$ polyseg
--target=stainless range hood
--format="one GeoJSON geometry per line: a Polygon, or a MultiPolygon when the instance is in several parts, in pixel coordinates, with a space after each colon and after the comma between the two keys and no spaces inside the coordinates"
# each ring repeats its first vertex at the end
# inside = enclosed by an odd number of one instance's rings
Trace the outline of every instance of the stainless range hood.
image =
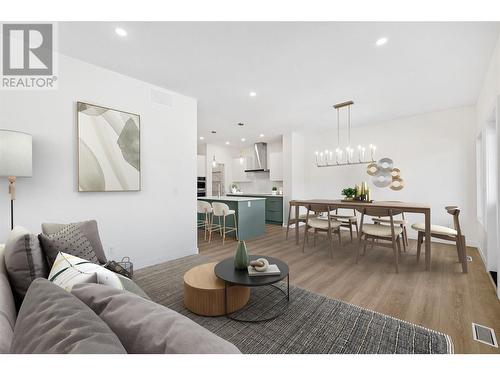
{"type": "Polygon", "coordinates": [[[263,142],[259,142],[254,144],[253,166],[249,169],[245,170],[245,172],[268,172],[269,170],[267,167],[267,143],[263,142]]]}

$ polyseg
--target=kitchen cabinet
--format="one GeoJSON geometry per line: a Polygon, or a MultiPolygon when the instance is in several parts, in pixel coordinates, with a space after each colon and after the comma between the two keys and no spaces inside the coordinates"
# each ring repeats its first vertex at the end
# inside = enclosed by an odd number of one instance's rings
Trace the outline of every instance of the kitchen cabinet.
{"type": "Polygon", "coordinates": [[[283,181],[283,156],[282,152],[274,152],[276,153],[271,153],[269,156],[269,167],[270,173],[269,175],[270,181],[283,181]]]}
{"type": "Polygon", "coordinates": [[[197,155],[197,177],[206,177],[206,156],[204,155],[197,155]]]}
{"type": "Polygon", "coordinates": [[[246,182],[250,181],[245,170],[246,168],[247,170],[247,158],[243,158],[243,163],[240,162],[240,158],[234,158],[232,161],[232,178],[233,182],[246,182]]]}
{"type": "Polygon", "coordinates": [[[282,197],[267,197],[266,200],[266,222],[270,223],[279,224],[281,225],[283,222],[283,201],[282,197]]]}
{"type": "Polygon", "coordinates": [[[283,223],[283,196],[275,196],[267,194],[227,194],[228,196],[249,197],[265,197],[265,219],[266,223],[282,225],[283,223]]]}

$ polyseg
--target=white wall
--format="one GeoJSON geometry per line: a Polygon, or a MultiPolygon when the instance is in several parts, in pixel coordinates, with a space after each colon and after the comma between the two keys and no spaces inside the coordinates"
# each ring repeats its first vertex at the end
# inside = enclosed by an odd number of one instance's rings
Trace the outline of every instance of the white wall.
{"type": "MultiPolygon", "coordinates": [[[[461,221],[469,245],[477,244],[477,236],[473,226],[474,204],[474,147],[470,141],[474,128],[475,112],[473,107],[465,107],[400,119],[380,124],[354,128],[352,132],[354,145],[374,143],[379,148],[376,158],[391,157],[400,170],[406,185],[402,191],[394,191],[387,188],[380,189],[374,186],[366,172],[366,166],[349,166],[325,168],[316,168],[314,151],[336,148],[336,131],[321,133],[302,133],[304,150],[301,151],[300,138],[296,135],[286,144],[296,142],[291,146],[298,151],[287,152],[291,159],[291,187],[285,181],[285,192],[295,198],[326,198],[339,199],[343,188],[367,181],[372,191],[373,200],[397,200],[430,204],[432,208],[432,223],[444,225],[452,225],[452,218],[443,208],[448,205],[458,205],[462,208],[461,221]],[[304,161],[304,176],[294,175],[296,166],[300,166],[297,156],[304,161]]],[[[415,215],[407,215],[410,222],[423,222],[423,216],[415,215]]],[[[409,235],[416,237],[411,229],[409,235]]]]}
{"type": "MultiPolygon", "coordinates": [[[[91,219],[98,221],[102,241],[108,256],[114,259],[130,256],[136,267],[140,267],[191,254],[197,253],[195,212],[196,200],[196,165],[197,103],[194,99],[156,87],[155,89],[168,93],[172,98],[172,107],[150,103],[152,85],[84,62],[59,55],[59,89],[52,91],[0,91],[0,128],[25,131],[33,134],[33,179],[18,179],[17,198],[15,205],[15,221],[36,233],[40,233],[40,222],[70,222],[91,219]],[[141,160],[142,190],[138,192],[102,193],[77,193],[76,101],[82,101],[141,114],[141,160]]],[[[9,223],[7,184],[5,179],[0,186],[1,209],[0,214],[0,242],[4,241],[8,233],[9,223]]]]}
{"type": "MultiPolygon", "coordinates": [[[[494,116],[498,110],[500,99],[500,38],[492,55],[488,70],[485,76],[482,88],[476,106],[476,127],[471,142],[475,142],[477,136],[481,133],[486,134],[485,129],[489,126],[498,127],[498,115],[494,116]]],[[[474,222],[479,238],[478,245],[487,269],[493,271],[497,271],[500,267],[500,250],[497,244],[491,247],[491,237],[492,233],[489,233],[490,237],[490,248],[488,248],[488,237],[487,228],[477,220],[474,222]]],[[[476,219],[478,210],[477,204],[474,205],[474,219],[476,219]]],[[[477,202],[478,192],[475,188],[474,193],[475,198],[474,203],[477,202]]],[[[496,210],[497,222],[500,222],[498,215],[498,197],[496,210]]],[[[500,131],[497,131],[497,144],[500,144],[499,139],[500,131]]],[[[496,232],[494,237],[498,238],[498,228],[496,228],[496,232]]],[[[485,176],[486,171],[483,167],[482,175],[485,176]]],[[[498,162],[499,155],[497,150],[496,157],[498,162]]],[[[500,296],[500,288],[499,290],[499,298],[500,296]]]]}

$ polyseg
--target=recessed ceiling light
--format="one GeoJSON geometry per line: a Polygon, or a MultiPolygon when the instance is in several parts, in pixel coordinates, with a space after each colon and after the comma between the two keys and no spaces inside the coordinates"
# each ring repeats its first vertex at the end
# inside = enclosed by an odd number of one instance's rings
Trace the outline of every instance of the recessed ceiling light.
{"type": "Polygon", "coordinates": [[[264,138],[264,134],[263,134],[258,135],[262,138],[263,136],[264,138]]]}
{"type": "Polygon", "coordinates": [[[244,142],[247,140],[245,138],[241,138],[241,141],[244,142]]]}
{"type": "Polygon", "coordinates": [[[257,95],[257,93],[253,91],[252,90],[249,94],[250,97],[256,97],[257,95]]]}
{"type": "Polygon", "coordinates": [[[226,141],[225,144],[228,145],[231,143],[228,141],[226,141]]]}
{"type": "Polygon", "coordinates": [[[123,37],[127,36],[127,31],[125,29],[118,27],[116,28],[115,29],[115,33],[120,36],[123,37]]]}
{"type": "Polygon", "coordinates": [[[388,38],[384,37],[380,38],[375,42],[376,46],[381,46],[385,45],[388,41],[388,38]]]}
{"type": "Polygon", "coordinates": [[[204,137],[202,136],[199,137],[200,140],[204,140],[204,137]]]}

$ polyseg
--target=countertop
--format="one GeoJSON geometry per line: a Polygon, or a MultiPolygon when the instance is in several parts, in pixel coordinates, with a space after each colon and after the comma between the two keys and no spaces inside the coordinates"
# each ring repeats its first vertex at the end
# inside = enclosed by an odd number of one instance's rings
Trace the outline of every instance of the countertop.
{"type": "Polygon", "coordinates": [[[220,197],[216,196],[198,197],[198,200],[204,200],[225,201],[232,201],[236,202],[245,201],[259,200],[263,200],[266,198],[264,197],[253,197],[243,196],[237,195],[239,196],[222,196],[220,197]]]}
{"type": "Polygon", "coordinates": [[[249,197],[274,197],[281,198],[284,196],[282,195],[278,195],[268,194],[258,193],[254,194],[250,193],[237,193],[233,194],[231,193],[226,195],[230,196],[249,197]]]}

